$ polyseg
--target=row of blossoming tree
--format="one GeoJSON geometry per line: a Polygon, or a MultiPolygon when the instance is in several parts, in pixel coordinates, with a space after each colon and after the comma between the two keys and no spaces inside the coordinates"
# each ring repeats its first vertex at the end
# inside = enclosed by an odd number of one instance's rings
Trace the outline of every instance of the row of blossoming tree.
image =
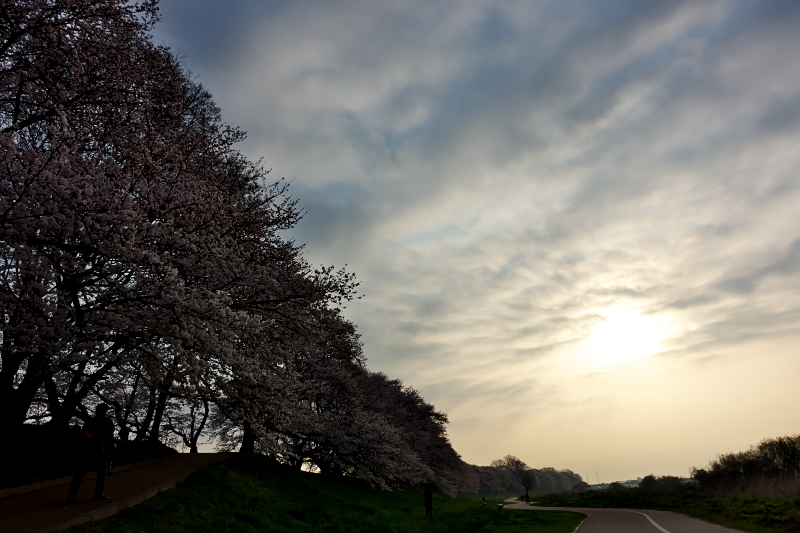
{"type": "Polygon", "coordinates": [[[450,445],[445,430],[447,418],[403,383],[367,369],[355,327],[341,315],[342,304],[357,296],[354,275],[331,267],[313,269],[302,256],[302,247],[280,235],[303,218],[284,181],[271,182],[260,162],[250,161],[234,148],[244,133],[225,125],[209,93],[189,74],[169,48],[154,45],[148,33],[158,18],[156,0],[0,0],[0,298],[1,314],[0,426],[10,432],[35,425],[53,437],[90,416],[93,404],[111,404],[121,439],[175,441],[193,451],[211,436],[219,448],[266,453],[295,466],[362,478],[382,487],[400,482],[435,484],[449,494],[482,487],[502,488],[496,472],[466,465],[450,445]]]}
{"type": "Polygon", "coordinates": [[[0,304],[2,308],[2,367],[0,371],[0,422],[8,431],[34,422],[55,436],[90,415],[93,403],[112,404],[121,439],[179,439],[193,452],[208,434],[216,437],[218,445],[271,454],[287,463],[363,478],[382,486],[396,482],[435,483],[452,494],[460,488],[459,471],[465,466],[449,444],[445,431],[446,417],[424,401],[416,391],[366,368],[356,328],[339,313],[342,303],[354,298],[357,285],[352,274],[331,268],[314,269],[303,259],[301,247],[279,235],[303,217],[282,181],[270,184],[261,163],[249,161],[233,147],[244,134],[222,123],[215,103],[168,49],[154,45],[148,33],[158,16],[155,0],[135,4],[121,0],[2,0],[0,12],[0,246],[0,304]]]}

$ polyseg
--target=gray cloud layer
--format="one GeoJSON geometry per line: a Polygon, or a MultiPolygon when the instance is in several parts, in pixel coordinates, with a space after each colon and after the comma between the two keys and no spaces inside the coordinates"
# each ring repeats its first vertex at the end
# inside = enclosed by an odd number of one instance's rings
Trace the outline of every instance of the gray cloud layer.
{"type": "MultiPolygon", "coordinates": [[[[624,413],[614,431],[634,420],[612,387],[622,375],[669,391],[683,388],[687,373],[697,372],[698,388],[726,398],[735,393],[718,376],[768,381],[797,371],[800,318],[799,134],[800,130],[800,4],[794,1],[414,2],[297,2],[165,0],[157,38],[182,51],[221,105],[226,120],[250,132],[244,150],[294,181],[293,190],[310,212],[293,236],[308,245],[310,260],[350,265],[364,283],[366,299],[347,310],[362,331],[372,366],[413,383],[451,414],[454,443],[470,462],[487,462],[508,449],[475,436],[492,427],[522,441],[530,431],[563,436],[535,452],[550,460],[573,460],[586,449],[563,447],[563,439],[577,437],[543,415],[514,423],[518,405],[547,406],[563,420],[580,420],[606,412],[624,413]],[[620,309],[632,330],[650,327],[658,345],[650,367],[624,363],[587,369],[571,361],[620,309]],[[486,405],[509,415],[497,418],[486,405]]],[[[749,433],[727,432],[685,448],[706,452],[717,442],[746,444],[768,432],[794,431],[783,420],[768,417],[749,433]]],[[[759,390],[767,406],[800,399],[774,380],[771,390],[759,390]]],[[[690,431],[685,413],[665,410],[662,420],[671,431],[690,431]]],[[[698,408],[709,417],[735,420],[715,404],[698,396],[698,408]]],[[[674,469],[697,456],[688,452],[663,467],[674,469]]]]}

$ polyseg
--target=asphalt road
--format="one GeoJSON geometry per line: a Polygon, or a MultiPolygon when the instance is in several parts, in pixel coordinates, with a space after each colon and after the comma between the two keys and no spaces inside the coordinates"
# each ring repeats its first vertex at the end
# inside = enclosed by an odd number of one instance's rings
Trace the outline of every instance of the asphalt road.
{"type": "Polygon", "coordinates": [[[93,502],[95,479],[84,480],[77,494],[77,503],[70,506],[64,505],[69,485],[64,484],[6,497],[0,499],[0,533],[38,533],[75,518],[139,494],[156,485],[197,470],[225,458],[225,454],[202,453],[200,454],[180,454],[168,460],[116,473],[106,479],[105,492],[111,499],[101,502],[93,502]]]}
{"type": "Polygon", "coordinates": [[[506,505],[504,509],[537,510],[559,510],[576,512],[588,515],[587,519],[578,528],[577,533],[734,533],[742,533],[741,530],[736,530],[683,515],[667,511],[564,507],[547,507],[529,506],[512,499],[506,501],[515,503],[510,505],[506,505]]]}

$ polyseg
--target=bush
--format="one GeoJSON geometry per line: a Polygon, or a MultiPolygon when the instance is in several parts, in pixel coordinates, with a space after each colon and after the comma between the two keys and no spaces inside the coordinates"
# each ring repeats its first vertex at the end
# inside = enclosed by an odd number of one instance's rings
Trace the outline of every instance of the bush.
{"type": "Polygon", "coordinates": [[[710,490],[721,496],[730,496],[737,493],[756,494],[777,497],[790,497],[800,494],[800,433],[796,435],[765,439],[755,446],[746,451],[733,453],[721,454],[705,468],[691,468],[692,478],[702,487],[710,490]]]}
{"type": "Polygon", "coordinates": [[[662,476],[656,477],[651,474],[642,479],[638,487],[644,490],[673,490],[679,488],[684,484],[684,480],[676,476],[662,476]]]}

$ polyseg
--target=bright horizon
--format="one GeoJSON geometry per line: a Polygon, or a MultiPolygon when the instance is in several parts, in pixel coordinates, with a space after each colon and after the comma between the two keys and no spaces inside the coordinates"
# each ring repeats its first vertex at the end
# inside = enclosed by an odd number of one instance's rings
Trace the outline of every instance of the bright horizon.
{"type": "Polygon", "coordinates": [[[350,304],[345,314],[359,327],[370,368],[400,379],[449,415],[450,441],[466,462],[483,466],[509,453],[536,467],[570,468],[591,483],[633,479],[650,474],[687,476],[690,466],[704,466],[719,453],[744,450],[762,439],[800,432],[800,352],[800,59],[800,3],[779,1],[641,2],[381,2],[295,2],[163,0],[154,39],[179,51],[221,108],[224,121],[249,132],[241,151],[292,182],[291,192],[309,212],[290,236],[306,245],[311,263],[344,266],[358,275],[365,298],[350,304]]]}

